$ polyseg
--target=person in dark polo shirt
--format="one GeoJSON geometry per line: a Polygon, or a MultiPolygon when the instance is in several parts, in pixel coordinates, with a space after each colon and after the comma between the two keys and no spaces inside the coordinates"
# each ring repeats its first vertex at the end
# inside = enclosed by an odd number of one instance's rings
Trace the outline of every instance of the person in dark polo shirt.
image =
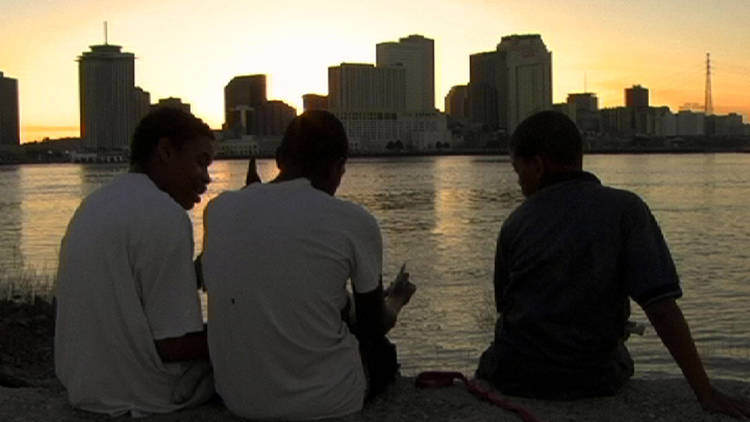
{"type": "Polygon", "coordinates": [[[739,416],[750,416],[747,400],[730,398],[712,387],[693,343],[690,331],[675,300],[682,295],[678,275],[659,226],[644,201],[631,192],[603,186],[594,174],[582,171],[582,141],[575,124],[562,113],[544,111],[531,116],[519,125],[510,141],[511,157],[525,200],[503,223],[497,243],[494,280],[496,308],[499,314],[494,340],[481,357],[475,377],[488,381],[502,393],[549,399],[571,399],[615,394],[633,374],[633,362],[624,343],[631,298],[643,308],[658,334],[677,362],[704,409],[739,416]]]}

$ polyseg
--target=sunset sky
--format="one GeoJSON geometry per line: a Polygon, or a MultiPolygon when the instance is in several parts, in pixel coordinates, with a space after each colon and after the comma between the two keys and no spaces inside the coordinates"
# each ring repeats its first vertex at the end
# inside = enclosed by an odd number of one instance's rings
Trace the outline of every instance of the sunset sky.
{"type": "Polygon", "coordinates": [[[444,98],[451,86],[469,82],[469,54],[494,50],[503,35],[539,33],[553,56],[553,102],[562,102],[570,92],[583,92],[585,74],[588,91],[598,94],[601,107],[623,105],[623,88],[639,83],[649,89],[651,105],[669,105],[674,112],[685,103],[704,103],[705,53],[711,52],[713,100],[715,113],[741,112],[747,123],[750,110],[750,0],[537,0],[533,1],[497,0],[379,0],[275,1],[119,0],[0,0],[0,71],[19,81],[22,143],[45,137],[77,136],[79,118],[77,57],[91,45],[103,43],[103,21],[109,21],[109,41],[136,55],[135,84],[151,93],[152,102],[172,95],[192,104],[192,111],[217,129],[223,121],[223,88],[234,75],[267,73],[269,99],[282,99],[301,110],[301,96],[306,93],[327,94],[327,67],[345,62],[375,63],[375,44],[418,33],[435,40],[436,106],[442,110],[444,98]]]}

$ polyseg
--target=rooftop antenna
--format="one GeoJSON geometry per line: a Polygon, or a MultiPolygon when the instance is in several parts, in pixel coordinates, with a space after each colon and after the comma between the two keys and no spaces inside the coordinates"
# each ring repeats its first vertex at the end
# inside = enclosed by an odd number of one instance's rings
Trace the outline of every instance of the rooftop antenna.
{"type": "Polygon", "coordinates": [[[706,53],[706,77],[705,90],[704,111],[707,116],[713,114],[712,95],[711,88],[711,72],[710,57],[710,53],[706,53]]]}
{"type": "Polygon", "coordinates": [[[104,31],[105,45],[108,45],[108,34],[107,21],[104,21],[104,31]]]}

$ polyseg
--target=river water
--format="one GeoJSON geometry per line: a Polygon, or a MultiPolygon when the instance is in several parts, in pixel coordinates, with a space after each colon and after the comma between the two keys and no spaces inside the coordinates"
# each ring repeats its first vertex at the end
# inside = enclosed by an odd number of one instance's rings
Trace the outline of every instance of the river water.
{"type": "MultiPolygon", "coordinates": [[[[399,350],[403,372],[412,375],[421,370],[437,369],[473,372],[480,353],[491,339],[494,321],[492,287],[492,272],[496,237],[502,221],[523,199],[507,157],[421,157],[350,160],[338,196],[363,204],[379,219],[384,239],[384,280],[393,279],[403,261],[419,289],[390,335],[399,350]]],[[[595,155],[584,157],[584,167],[598,175],[605,184],[634,191],[647,201],[660,224],[672,252],[683,284],[684,296],[680,301],[710,375],[747,380],[750,376],[750,216],[750,154],[693,154],[689,155],[595,155]]],[[[127,169],[124,165],[58,164],[42,165],[0,166],[0,275],[23,271],[54,275],[60,239],[71,216],[83,197],[127,169]]],[[[628,344],[635,359],[637,375],[648,377],[680,373],[650,326],[643,337],[632,337],[628,344]]],[[[191,213],[198,248],[202,238],[202,210],[208,200],[225,190],[239,188],[245,179],[245,161],[217,161],[209,168],[213,181],[204,199],[191,213]]],[[[272,160],[259,160],[259,171],[265,181],[277,172],[272,160]]],[[[635,304],[633,319],[646,322],[644,315],[635,304]]]]}

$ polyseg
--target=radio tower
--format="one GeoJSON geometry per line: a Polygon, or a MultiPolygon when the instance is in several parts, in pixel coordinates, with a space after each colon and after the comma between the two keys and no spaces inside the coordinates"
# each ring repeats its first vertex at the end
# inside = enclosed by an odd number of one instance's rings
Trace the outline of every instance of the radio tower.
{"type": "Polygon", "coordinates": [[[711,72],[710,57],[710,53],[706,53],[706,77],[705,88],[704,111],[706,116],[713,114],[712,95],[711,88],[711,72]]]}

